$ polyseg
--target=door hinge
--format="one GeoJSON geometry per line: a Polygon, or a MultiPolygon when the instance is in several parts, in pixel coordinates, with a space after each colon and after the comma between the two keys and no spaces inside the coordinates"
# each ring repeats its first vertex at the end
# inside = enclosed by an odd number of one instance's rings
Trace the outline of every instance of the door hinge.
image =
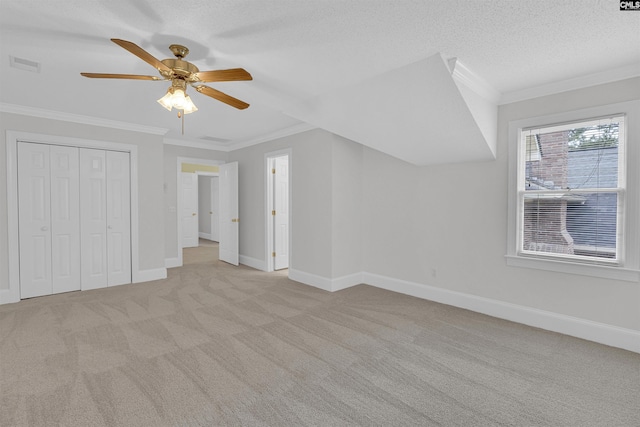
{"type": "Polygon", "coordinates": [[[272,210],[272,216],[275,216],[276,215],[276,211],[274,210],[272,210]]]}
{"type": "Polygon", "coordinates": [[[276,252],[272,252],[272,257],[276,257],[276,252]]]}
{"type": "Polygon", "coordinates": [[[272,168],[272,174],[275,174],[276,173],[276,169],[274,168],[272,168]]]}

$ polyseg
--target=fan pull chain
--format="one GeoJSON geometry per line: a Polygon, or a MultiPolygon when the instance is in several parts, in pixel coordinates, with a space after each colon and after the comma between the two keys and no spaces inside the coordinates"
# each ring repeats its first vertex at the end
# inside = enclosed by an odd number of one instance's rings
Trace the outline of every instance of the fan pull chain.
{"type": "Polygon", "coordinates": [[[184,135],[184,116],[183,112],[179,111],[178,112],[178,118],[181,118],[182,124],[181,122],[182,130],[182,135],[184,135]]]}

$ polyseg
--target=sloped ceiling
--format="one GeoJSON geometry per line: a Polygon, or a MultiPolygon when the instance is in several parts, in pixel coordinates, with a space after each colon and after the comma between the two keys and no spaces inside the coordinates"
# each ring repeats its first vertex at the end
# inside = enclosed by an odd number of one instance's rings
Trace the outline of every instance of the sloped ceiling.
{"type": "Polygon", "coordinates": [[[484,124],[488,129],[496,126],[496,104],[487,106],[489,113],[486,118],[478,114],[476,118],[456,85],[449,66],[439,53],[428,58],[368,79],[345,88],[338,89],[314,98],[285,112],[291,116],[411,163],[419,165],[486,160],[494,159],[495,140],[485,138],[476,120],[490,120],[484,124]]]}
{"type": "Polygon", "coordinates": [[[494,148],[493,105],[592,84],[640,75],[640,13],[620,11],[616,1],[585,0],[517,2],[517,8],[512,0],[172,0],[25,0],[0,2],[0,110],[87,117],[99,120],[152,127],[175,143],[229,150],[318,125],[404,159],[417,159],[422,164],[490,158],[494,148]],[[153,68],[108,40],[114,37],[134,42],[159,59],[170,57],[169,44],[185,44],[191,51],[187,58],[202,70],[242,67],[252,73],[254,81],[209,84],[213,87],[252,104],[242,112],[196,93],[190,93],[199,110],[185,119],[185,135],[180,135],[181,121],[154,102],[167,90],[167,82],[98,80],[82,78],[79,72],[154,74],[153,68]],[[499,96],[486,96],[460,79],[450,61],[454,57],[499,96]],[[38,72],[11,67],[10,56],[40,64],[38,72]],[[455,145],[445,126],[458,133],[455,145]],[[455,127],[443,111],[456,115],[455,127]],[[350,115],[337,120],[341,108],[350,115]],[[425,130],[437,138],[425,137],[425,130]]]}

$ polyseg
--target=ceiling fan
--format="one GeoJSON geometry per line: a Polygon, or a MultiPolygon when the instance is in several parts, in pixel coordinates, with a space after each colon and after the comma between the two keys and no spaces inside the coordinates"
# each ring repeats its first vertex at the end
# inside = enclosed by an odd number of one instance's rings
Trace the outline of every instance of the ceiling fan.
{"type": "Polygon", "coordinates": [[[201,71],[193,64],[183,59],[189,53],[189,49],[184,46],[175,44],[168,46],[176,58],[171,58],[159,60],[134,43],[124,40],[112,38],[112,41],[157,69],[162,77],[145,75],[127,74],[89,73],[79,73],[83,76],[90,78],[101,78],[166,81],[170,81],[171,85],[164,96],[158,100],[161,105],[170,111],[175,108],[187,114],[197,111],[197,109],[186,92],[187,85],[192,86],[196,91],[241,110],[248,108],[249,104],[210,87],[198,83],[209,82],[240,81],[252,80],[251,74],[241,68],[223,70],[201,71]]]}

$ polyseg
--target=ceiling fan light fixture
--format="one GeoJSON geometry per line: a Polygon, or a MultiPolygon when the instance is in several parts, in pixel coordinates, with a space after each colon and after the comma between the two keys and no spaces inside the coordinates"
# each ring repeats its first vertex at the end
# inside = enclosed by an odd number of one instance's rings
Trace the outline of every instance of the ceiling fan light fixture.
{"type": "Polygon", "coordinates": [[[185,102],[185,94],[184,90],[180,89],[174,88],[173,93],[171,96],[171,103],[173,108],[180,109],[180,110],[184,109],[185,102]]]}
{"type": "Polygon", "coordinates": [[[171,87],[164,96],[157,100],[158,103],[169,111],[171,111],[173,106],[172,101],[171,103],[173,92],[173,88],[171,87]]]}
{"type": "Polygon", "coordinates": [[[198,110],[191,99],[186,93],[186,85],[184,81],[178,80],[174,80],[171,87],[168,89],[166,94],[161,98],[156,101],[170,112],[174,108],[179,110],[183,110],[184,114],[189,114],[198,110]]]}
{"type": "Polygon", "coordinates": [[[189,114],[199,110],[198,109],[192,101],[190,97],[186,94],[183,110],[184,114],[189,114]]]}

